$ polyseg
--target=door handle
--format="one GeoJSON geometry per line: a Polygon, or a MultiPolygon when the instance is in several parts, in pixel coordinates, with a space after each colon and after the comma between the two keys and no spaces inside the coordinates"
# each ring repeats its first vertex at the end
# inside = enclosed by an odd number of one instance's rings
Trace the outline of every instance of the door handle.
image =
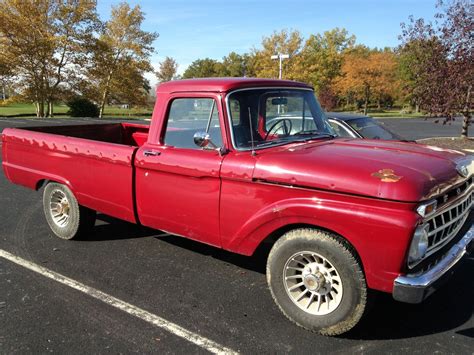
{"type": "Polygon", "coordinates": [[[158,156],[162,153],[161,152],[152,150],[145,150],[143,153],[144,155],[148,157],[149,156],[158,156]]]}

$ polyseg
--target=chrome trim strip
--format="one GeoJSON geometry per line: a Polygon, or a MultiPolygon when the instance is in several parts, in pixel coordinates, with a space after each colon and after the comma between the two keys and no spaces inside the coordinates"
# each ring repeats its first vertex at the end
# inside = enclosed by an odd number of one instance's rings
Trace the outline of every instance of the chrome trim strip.
{"type": "Polygon", "coordinates": [[[445,258],[425,273],[420,275],[415,276],[405,275],[397,277],[394,281],[394,285],[417,288],[427,288],[435,282],[451,269],[455,265],[457,264],[462,257],[466,254],[469,243],[474,240],[474,225],[469,229],[461,240],[450,249],[445,258]]]}
{"type": "Polygon", "coordinates": [[[343,129],[349,134],[351,135],[351,138],[357,138],[362,139],[363,137],[358,132],[353,129],[345,122],[343,123],[334,118],[330,117],[328,117],[327,120],[334,123],[343,129]]]}
{"type": "MultiPolygon", "coordinates": [[[[259,147],[261,148],[255,147],[254,149],[250,148],[237,148],[235,143],[233,130],[232,119],[230,111],[229,102],[229,98],[231,94],[242,91],[256,90],[267,89],[274,89],[293,90],[297,90],[310,91],[314,93],[314,90],[310,88],[300,87],[275,86],[265,87],[257,87],[259,86],[254,87],[237,89],[227,92],[226,94],[225,101],[226,106],[227,122],[229,125],[229,129],[231,137],[232,148],[237,151],[248,151],[266,149],[270,147],[259,147]]],[[[275,145],[271,147],[275,147],[275,145]]],[[[323,112],[325,115],[324,111],[323,112]]]]}

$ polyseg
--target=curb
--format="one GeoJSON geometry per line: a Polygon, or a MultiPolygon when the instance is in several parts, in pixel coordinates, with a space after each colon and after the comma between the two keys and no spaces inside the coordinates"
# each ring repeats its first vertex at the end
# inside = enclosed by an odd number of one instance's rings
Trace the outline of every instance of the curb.
{"type": "MultiPolygon", "coordinates": [[[[445,136],[441,136],[437,137],[434,137],[424,138],[416,140],[417,141],[421,141],[435,139],[451,139],[453,140],[458,139],[461,137],[445,136]]],[[[468,137],[468,139],[474,140],[474,137],[468,137]]]]}
{"type": "MultiPolygon", "coordinates": [[[[433,139],[449,139],[453,140],[461,138],[459,137],[454,137],[450,136],[446,137],[434,137],[419,139],[415,141],[422,144],[425,142],[423,141],[425,141],[433,139]]],[[[459,151],[464,152],[470,154],[474,154],[474,149],[469,149],[463,148],[465,149],[458,149],[459,151]]],[[[473,141],[474,143],[474,138],[472,137],[468,137],[468,139],[473,141]]]]}

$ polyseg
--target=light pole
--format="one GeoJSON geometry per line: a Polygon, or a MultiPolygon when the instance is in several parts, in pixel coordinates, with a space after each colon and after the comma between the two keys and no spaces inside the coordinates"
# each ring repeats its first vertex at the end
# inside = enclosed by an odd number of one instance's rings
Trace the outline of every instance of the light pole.
{"type": "Polygon", "coordinates": [[[271,59],[274,60],[278,59],[279,61],[279,79],[282,79],[282,62],[284,59],[288,59],[290,56],[287,54],[278,53],[277,55],[273,55],[272,54],[271,59]]]}

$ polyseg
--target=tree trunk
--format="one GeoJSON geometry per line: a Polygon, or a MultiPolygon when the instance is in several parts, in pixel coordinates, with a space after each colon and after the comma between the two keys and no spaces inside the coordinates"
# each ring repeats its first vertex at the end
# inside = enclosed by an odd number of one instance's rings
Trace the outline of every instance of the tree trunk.
{"type": "Polygon", "coordinates": [[[48,100],[48,117],[54,117],[53,106],[54,104],[52,100],[48,100]]]}
{"type": "Polygon", "coordinates": [[[112,71],[109,71],[104,90],[100,104],[99,118],[102,118],[103,116],[105,105],[107,98],[110,84],[112,76],[112,71]]]}
{"type": "Polygon", "coordinates": [[[38,109],[37,110],[37,117],[40,118],[44,118],[45,116],[44,104],[44,100],[40,100],[37,104],[38,109]]]}
{"type": "Polygon", "coordinates": [[[470,124],[471,118],[472,117],[468,114],[464,114],[463,117],[463,122],[461,136],[462,138],[466,138],[467,140],[468,134],[468,129],[470,124]]]}
{"type": "Polygon", "coordinates": [[[470,104],[471,86],[469,86],[467,91],[465,105],[463,115],[464,118],[462,128],[461,137],[467,139],[468,137],[468,130],[470,123],[471,119],[470,108],[470,104]]]}
{"type": "Polygon", "coordinates": [[[365,87],[365,93],[364,110],[364,115],[367,115],[368,111],[368,107],[370,95],[370,88],[367,84],[365,87]]]}
{"type": "Polygon", "coordinates": [[[102,118],[103,116],[105,105],[105,104],[107,97],[108,91],[106,88],[103,93],[102,98],[100,103],[99,118],[102,118]]]}

